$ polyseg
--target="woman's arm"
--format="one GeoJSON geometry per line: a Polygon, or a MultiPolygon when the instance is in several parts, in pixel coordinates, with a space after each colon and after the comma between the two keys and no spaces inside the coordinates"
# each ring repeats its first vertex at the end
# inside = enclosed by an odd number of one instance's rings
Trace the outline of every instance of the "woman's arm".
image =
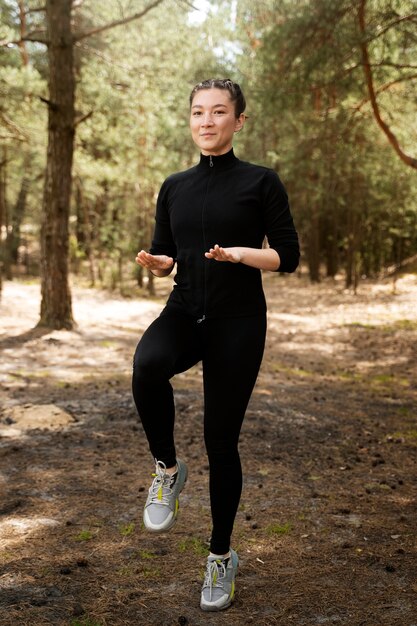
{"type": "Polygon", "coordinates": [[[280,258],[278,252],[271,248],[258,249],[247,247],[231,247],[223,248],[216,244],[215,246],[205,253],[206,258],[218,261],[226,261],[234,263],[241,263],[258,269],[265,270],[276,271],[280,265],[280,258]]]}

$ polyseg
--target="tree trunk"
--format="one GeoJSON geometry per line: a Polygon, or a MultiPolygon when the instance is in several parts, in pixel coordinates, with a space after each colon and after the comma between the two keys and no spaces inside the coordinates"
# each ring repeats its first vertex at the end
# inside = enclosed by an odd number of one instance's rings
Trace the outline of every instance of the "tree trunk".
{"type": "Polygon", "coordinates": [[[58,329],[71,329],[74,325],[68,278],[69,220],[74,133],[74,99],[73,42],[71,30],[71,12],[72,0],[46,0],[46,17],[49,43],[48,48],[49,71],[48,134],[47,160],[43,204],[43,214],[41,234],[41,317],[38,325],[58,329]]]}

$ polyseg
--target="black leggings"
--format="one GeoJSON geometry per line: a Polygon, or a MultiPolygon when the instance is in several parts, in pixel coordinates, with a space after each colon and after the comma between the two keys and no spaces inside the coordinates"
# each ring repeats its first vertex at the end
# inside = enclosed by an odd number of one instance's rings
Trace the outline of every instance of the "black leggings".
{"type": "Polygon", "coordinates": [[[176,462],[176,453],[173,434],[175,415],[173,390],[169,380],[176,374],[184,371],[201,361],[203,366],[204,396],[204,436],[210,470],[210,497],[213,527],[210,546],[211,551],[217,554],[227,553],[230,547],[230,539],[242,489],[242,473],[238,447],[239,436],[244,416],[258,373],[264,350],[266,327],[266,315],[235,318],[207,319],[198,324],[196,319],[171,312],[166,308],[145,332],[136,349],[134,360],[132,389],[136,406],[146,434],[153,457],[172,467],[176,462]]]}

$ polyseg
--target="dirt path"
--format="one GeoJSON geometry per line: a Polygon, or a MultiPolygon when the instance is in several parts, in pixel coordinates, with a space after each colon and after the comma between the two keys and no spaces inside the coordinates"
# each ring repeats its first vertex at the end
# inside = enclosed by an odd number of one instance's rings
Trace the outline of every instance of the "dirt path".
{"type": "Polygon", "coordinates": [[[176,445],[189,464],[190,479],[182,496],[179,522],[169,535],[151,536],[141,528],[141,510],[150,478],[150,458],[142,430],[137,421],[130,394],[130,363],[139,335],[160,310],[170,282],[159,281],[158,300],[123,299],[79,287],[73,288],[74,312],[79,327],[73,332],[32,330],[39,315],[39,285],[6,282],[0,307],[0,626],[79,626],[270,625],[417,626],[416,508],[417,278],[411,275],[399,279],[394,296],[391,283],[362,285],[357,296],[345,292],[337,282],[313,286],[298,276],[283,277],[267,275],[265,282],[269,307],[269,332],[264,365],[242,430],[241,449],[245,480],[241,506],[236,520],[234,544],[241,558],[235,605],[224,614],[201,614],[198,604],[209,531],[209,509],[206,460],[202,443],[201,373],[198,366],[175,381],[178,412],[176,445]]]}

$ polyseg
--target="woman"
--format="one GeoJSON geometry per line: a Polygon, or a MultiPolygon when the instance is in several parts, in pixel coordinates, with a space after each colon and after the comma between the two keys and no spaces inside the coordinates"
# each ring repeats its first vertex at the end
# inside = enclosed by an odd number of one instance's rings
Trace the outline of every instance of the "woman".
{"type": "Polygon", "coordinates": [[[260,270],[294,272],[299,262],[299,245],[285,190],[276,173],[270,169],[238,160],[232,149],[234,134],[243,128],[245,121],[245,100],[239,85],[227,79],[210,79],[196,85],[190,94],[190,127],[193,140],[201,151],[200,162],[189,170],[171,175],[162,185],[157,202],[155,232],[150,252],[140,251],[135,261],[159,277],[168,275],[176,265],[175,285],[161,314],[146,331],[136,349],[133,374],[133,395],[156,465],[154,477],[144,509],[144,525],[150,531],[166,531],[175,523],[178,509],[178,498],[187,478],[187,469],[184,462],[177,458],[173,437],[174,423],[174,401],[170,378],[202,361],[204,388],[204,436],[209,465],[212,530],[206,574],[202,589],[200,607],[208,612],[226,609],[233,600],[238,557],[229,545],[242,488],[242,474],[238,448],[238,440],[245,412],[256,381],[264,350],[266,327],[266,306],[260,270]],[[262,247],[266,235],[270,247],[262,247]]]}

